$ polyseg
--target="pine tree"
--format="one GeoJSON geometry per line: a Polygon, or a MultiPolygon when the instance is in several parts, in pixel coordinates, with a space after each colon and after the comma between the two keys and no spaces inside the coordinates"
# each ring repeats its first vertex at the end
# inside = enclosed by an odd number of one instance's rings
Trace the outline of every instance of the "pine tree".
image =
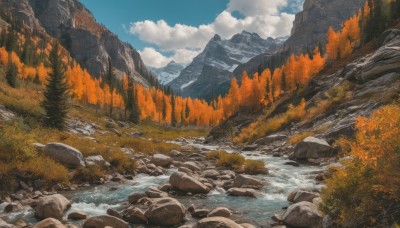
{"type": "Polygon", "coordinates": [[[59,55],[59,48],[58,44],[54,43],[53,48],[50,54],[49,58],[52,71],[49,75],[48,81],[46,87],[44,94],[44,100],[42,105],[45,110],[45,120],[44,122],[47,127],[59,129],[61,130],[64,129],[66,120],[68,107],[67,108],[68,91],[68,87],[66,83],[65,76],[65,70],[63,64],[59,55]]]}
{"type": "Polygon", "coordinates": [[[17,77],[18,71],[17,66],[13,63],[11,59],[11,55],[9,55],[9,61],[8,68],[6,74],[6,78],[8,85],[14,88],[16,87],[17,77]]]}
{"type": "Polygon", "coordinates": [[[30,34],[27,34],[26,36],[26,40],[24,44],[24,46],[22,52],[22,56],[21,61],[22,59],[23,63],[29,66],[32,66],[34,61],[33,59],[35,58],[33,56],[34,52],[33,47],[33,43],[32,43],[30,34]]]}
{"type": "Polygon", "coordinates": [[[173,93],[171,99],[171,107],[172,105],[171,112],[171,125],[174,127],[178,126],[177,125],[177,121],[175,113],[176,113],[175,101],[175,97],[173,93]]]}
{"type": "Polygon", "coordinates": [[[110,93],[111,94],[110,103],[110,109],[109,114],[111,118],[113,111],[113,95],[114,87],[113,78],[115,78],[114,69],[112,65],[112,62],[110,56],[108,59],[108,71],[106,75],[106,83],[108,84],[110,93]]]}
{"type": "Polygon", "coordinates": [[[13,52],[17,51],[17,39],[18,41],[16,33],[13,31],[11,32],[9,32],[7,39],[6,44],[5,46],[7,51],[10,52],[15,51],[13,52]]]}
{"type": "Polygon", "coordinates": [[[162,112],[162,117],[164,121],[166,119],[167,111],[167,106],[166,101],[164,95],[163,97],[163,101],[162,112]]]}
{"type": "Polygon", "coordinates": [[[281,89],[283,92],[286,91],[287,85],[286,76],[285,72],[282,72],[281,81],[281,89]]]}
{"type": "Polygon", "coordinates": [[[128,75],[128,83],[127,94],[127,98],[125,106],[126,111],[129,111],[129,115],[130,117],[129,119],[133,121],[134,117],[133,116],[134,102],[133,100],[134,96],[133,81],[129,73],[128,75]]]}
{"type": "Polygon", "coordinates": [[[189,118],[190,114],[190,109],[188,99],[186,102],[185,113],[185,117],[186,119],[189,118]]]}
{"type": "Polygon", "coordinates": [[[133,94],[132,92],[133,98],[132,96],[133,104],[133,109],[131,113],[131,119],[133,123],[138,124],[139,124],[141,120],[140,117],[140,109],[138,100],[137,89],[136,91],[134,87],[133,90],[133,94]]]}
{"type": "Polygon", "coordinates": [[[266,93],[265,98],[268,102],[272,101],[270,94],[271,94],[270,82],[270,78],[267,77],[266,82],[266,93]]]}

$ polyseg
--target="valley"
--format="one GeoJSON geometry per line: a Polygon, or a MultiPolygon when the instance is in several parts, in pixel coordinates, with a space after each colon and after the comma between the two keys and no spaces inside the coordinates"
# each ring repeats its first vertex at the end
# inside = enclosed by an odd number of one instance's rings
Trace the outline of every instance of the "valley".
{"type": "MultiPolygon", "coordinates": [[[[172,27],[162,20],[154,23],[150,20],[123,25],[124,32],[138,36],[126,42],[96,19],[99,8],[93,14],[81,1],[75,0],[0,0],[0,228],[127,228],[131,227],[228,228],[272,227],[276,228],[363,227],[399,227],[400,221],[400,0],[360,0],[349,2],[338,0],[305,0],[297,11],[287,11],[280,5],[262,12],[269,18],[294,16],[290,36],[267,36],[265,32],[230,31],[233,27],[255,30],[255,21],[266,23],[259,13],[264,3],[255,8],[249,3],[237,12],[233,11],[238,3],[230,0],[213,25],[204,24],[198,27],[179,24],[172,27]],[[130,45],[145,36],[155,55],[150,58],[130,45]],[[169,40],[171,32],[178,41],[196,34],[192,39],[197,44],[204,42],[203,48],[181,46],[169,40]],[[191,62],[185,62],[188,56],[181,56],[176,62],[174,53],[196,54],[191,62]],[[223,27],[221,15],[231,15],[230,26],[223,27]],[[165,34],[158,34],[156,41],[150,36],[159,33],[159,26],[166,28],[165,34]],[[150,34],[138,34],[138,26],[145,31],[150,23],[150,34]]],[[[118,7],[122,15],[127,12],[118,7]]]]}

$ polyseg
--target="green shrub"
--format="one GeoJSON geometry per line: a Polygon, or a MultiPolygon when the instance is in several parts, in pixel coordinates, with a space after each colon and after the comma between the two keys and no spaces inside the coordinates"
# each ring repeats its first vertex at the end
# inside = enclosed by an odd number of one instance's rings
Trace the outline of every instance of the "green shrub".
{"type": "Polygon", "coordinates": [[[233,154],[227,153],[221,153],[220,158],[217,160],[216,165],[217,166],[222,167],[226,167],[230,169],[241,169],[243,166],[245,162],[245,157],[237,153],[231,153],[233,154]]]}

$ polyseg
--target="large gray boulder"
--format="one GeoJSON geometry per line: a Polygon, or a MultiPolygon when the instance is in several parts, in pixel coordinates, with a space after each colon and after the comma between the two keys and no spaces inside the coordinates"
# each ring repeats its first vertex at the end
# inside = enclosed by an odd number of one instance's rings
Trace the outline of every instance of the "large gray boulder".
{"type": "Polygon", "coordinates": [[[53,142],[55,143],[50,143],[46,145],[44,149],[44,153],[48,156],[56,160],[62,164],[67,166],[71,168],[75,168],[84,167],[85,165],[84,159],[82,153],[78,150],[70,146],[61,143],[57,143],[53,142]]]}
{"type": "Polygon", "coordinates": [[[188,192],[196,194],[207,194],[210,190],[208,187],[199,181],[188,175],[184,173],[180,172],[176,172],[171,175],[169,181],[172,187],[179,190],[184,192],[188,192]]]}
{"type": "Polygon", "coordinates": [[[125,211],[123,216],[124,220],[132,224],[147,224],[148,220],[145,216],[143,211],[138,208],[130,208],[125,211]]]}
{"type": "Polygon", "coordinates": [[[323,218],[319,211],[318,210],[315,204],[308,202],[303,201],[292,205],[284,212],[282,216],[282,220],[287,226],[294,227],[305,227],[314,228],[321,227],[322,220],[323,218]]]}
{"type": "Polygon", "coordinates": [[[57,219],[61,219],[64,215],[65,211],[69,209],[71,205],[70,201],[63,196],[59,194],[58,194],[53,195],[44,197],[39,200],[37,205],[35,208],[35,216],[40,219],[53,218],[57,219]]]}
{"type": "Polygon", "coordinates": [[[186,211],[185,207],[178,201],[176,199],[165,197],[167,198],[162,198],[157,200],[152,203],[150,207],[146,210],[145,215],[149,222],[154,225],[167,226],[171,226],[178,225],[182,223],[184,219],[186,211]]]}
{"type": "Polygon", "coordinates": [[[112,227],[125,228],[129,228],[129,224],[124,221],[116,217],[115,217],[108,215],[100,215],[102,216],[97,216],[91,217],[85,221],[84,225],[83,223],[83,228],[97,228],[112,227]]]}
{"type": "Polygon", "coordinates": [[[151,162],[157,166],[167,167],[171,165],[173,161],[171,157],[161,154],[156,154],[152,156],[151,161],[151,162]]]}
{"type": "Polygon", "coordinates": [[[265,184],[265,182],[254,177],[248,175],[240,174],[241,175],[236,175],[233,186],[237,188],[253,188],[258,189],[262,188],[265,184]]]}
{"type": "Polygon", "coordinates": [[[324,140],[313,137],[308,137],[296,145],[294,152],[294,157],[297,159],[317,159],[322,157],[326,157],[330,156],[332,151],[332,147],[324,140]]]}
{"type": "Polygon", "coordinates": [[[208,218],[201,219],[197,224],[197,228],[243,228],[242,226],[231,220],[227,218],[223,217],[206,217],[208,218]]]}
{"type": "Polygon", "coordinates": [[[255,190],[250,188],[229,188],[227,192],[228,195],[233,196],[246,197],[257,198],[258,194],[259,193],[255,190]]]}
{"type": "Polygon", "coordinates": [[[209,212],[207,216],[210,217],[224,217],[228,218],[232,215],[231,211],[227,208],[223,207],[218,207],[209,212]]]}

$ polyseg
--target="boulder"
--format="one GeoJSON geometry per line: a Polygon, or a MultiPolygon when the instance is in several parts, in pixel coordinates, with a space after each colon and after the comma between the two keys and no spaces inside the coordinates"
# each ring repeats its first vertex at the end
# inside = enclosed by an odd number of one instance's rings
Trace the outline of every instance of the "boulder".
{"type": "Polygon", "coordinates": [[[17,228],[15,225],[9,224],[0,218],[0,227],[3,228],[17,228]]]}
{"type": "Polygon", "coordinates": [[[257,192],[256,190],[249,188],[230,188],[227,192],[228,195],[233,196],[239,196],[246,197],[257,198],[258,193],[257,192]]]}
{"type": "MultiPolygon", "coordinates": [[[[255,228],[257,227],[253,225],[248,223],[241,223],[243,224],[239,224],[244,228],[255,228]]],[[[278,228],[280,227],[275,227],[274,225],[274,228],[278,228]]]]}
{"type": "Polygon", "coordinates": [[[283,221],[285,225],[292,227],[308,227],[312,228],[321,227],[322,220],[323,218],[321,214],[319,212],[316,206],[312,203],[303,201],[292,205],[283,213],[282,217],[282,221],[283,221]]]}
{"type": "Polygon", "coordinates": [[[150,187],[146,192],[146,195],[150,198],[157,198],[168,197],[168,193],[162,191],[154,187],[150,187]]]}
{"type": "Polygon", "coordinates": [[[131,208],[129,209],[128,209],[124,212],[123,219],[128,222],[132,224],[147,224],[148,222],[148,220],[144,214],[145,213],[141,210],[137,208],[131,208]]]}
{"type": "Polygon", "coordinates": [[[54,194],[56,195],[47,196],[40,199],[35,209],[35,217],[42,219],[50,218],[61,219],[63,216],[65,211],[70,208],[71,204],[70,201],[63,196],[59,194],[54,194]]]}
{"type": "Polygon", "coordinates": [[[190,175],[193,174],[193,171],[188,168],[184,167],[179,167],[178,170],[180,172],[182,172],[190,175]]]}
{"type": "Polygon", "coordinates": [[[44,154],[56,160],[62,164],[67,166],[71,168],[75,168],[84,167],[85,165],[82,153],[78,150],[70,146],[60,143],[50,143],[45,146],[44,150],[44,154]]]}
{"type": "Polygon", "coordinates": [[[40,222],[34,226],[32,227],[35,228],[66,228],[66,226],[64,225],[59,221],[53,218],[48,218],[40,222]]]}
{"type": "Polygon", "coordinates": [[[206,216],[211,217],[224,217],[228,218],[232,215],[231,211],[227,208],[223,207],[218,207],[214,209],[206,216]]]}
{"type": "Polygon", "coordinates": [[[317,193],[306,191],[301,190],[297,190],[295,191],[290,193],[287,200],[290,202],[294,203],[303,202],[301,201],[313,202],[313,199],[319,197],[319,194],[317,193]]]}
{"type": "Polygon", "coordinates": [[[231,220],[227,218],[223,217],[206,217],[208,218],[201,219],[197,224],[197,228],[243,228],[242,226],[231,220]]]}
{"type": "Polygon", "coordinates": [[[294,152],[294,157],[297,159],[317,159],[322,157],[326,157],[331,155],[332,147],[324,140],[312,137],[308,137],[296,145],[294,152]]]}
{"type": "Polygon", "coordinates": [[[259,145],[266,145],[275,141],[278,141],[287,139],[287,136],[282,134],[273,134],[275,135],[270,135],[266,137],[258,139],[255,142],[254,140],[254,144],[259,145]]]}
{"type": "Polygon", "coordinates": [[[151,162],[157,166],[168,167],[172,164],[172,160],[173,161],[171,157],[161,154],[156,154],[152,156],[151,161],[151,162]]]}
{"type": "Polygon", "coordinates": [[[206,178],[217,179],[219,175],[220,175],[218,171],[214,169],[210,169],[212,170],[208,170],[204,171],[202,175],[206,178]]]}
{"type": "Polygon", "coordinates": [[[68,219],[75,220],[80,220],[87,219],[88,215],[86,213],[78,211],[75,211],[68,214],[68,219]]]}
{"type": "Polygon", "coordinates": [[[202,218],[207,217],[207,216],[210,211],[207,209],[196,209],[192,212],[191,213],[192,217],[198,218],[202,218]]]}
{"type": "Polygon", "coordinates": [[[131,204],[135,204],[142,198],[144,198],[148,196],[144,193],[141,193],[136,192],[132,193],[130,196],[129,194],[128,201],[131,204]]]}
{"type": "Polygon", "coordinates": [[[106,212],[106,214],[120,219],[123,219],[123,216],[117,211],[111,208],[108,208],[106,212]]]}
{"type": "Polygon", "coordinates": [[[194,172],[197,171],[201,171],[201,168],[194,162],[189,162],[191,161],[187,162],[186,162],[182,164],[182,166],[187,168],[194,172]]]}
{"type": "Polygon", "coordinates": [[[180,172],[176,172],[171,175],[171,176],[169,180],[170,183],[174,188],[184,192],[188,192],[196,194],[202,194],[200,193],[207,194],[210,190],[210,189],[202,183],[190,176],[184,173],[180,172]]]}
{"type": "Polygon", "coordinates": [[[90,166],[94,165],[105,166],[110,166],[110,163],[104,160],[104,158],[100,155],[96,155],[94,156],[90,156],[85,158],[85,160],[86,164],[90,166]]]}
{"type": "Polygon", "coordinates": [[[176,225],[181,224],[184,219],[186,211],[184,207],[180,202],[175,199],[166,197],[167,198],[162,198],[157,200],[152,203],[150,207],[146,210],[145,215],[151,224],[163,226],[172,226],[176,225]]]}
{"type": "Polygon", "coordinates": [[[265,182],[263,181],[248,175],[240,174],[241,175],[237,175],[234,180],[233,186],[239,188],[251,188],[258,189],[262,188],[265,184],[265,182]]]}
{"type": "Polygon", "coordinates": [[[108,215],[99,215],[101,216],[97,216],[91,217],[85,221],[84,225],[83,223],[83,228],[97,228],[112,227],[117,228],[115,227],[122,228],[129,228],[129,224],[124,221],[118,218],[108,215]]]}

